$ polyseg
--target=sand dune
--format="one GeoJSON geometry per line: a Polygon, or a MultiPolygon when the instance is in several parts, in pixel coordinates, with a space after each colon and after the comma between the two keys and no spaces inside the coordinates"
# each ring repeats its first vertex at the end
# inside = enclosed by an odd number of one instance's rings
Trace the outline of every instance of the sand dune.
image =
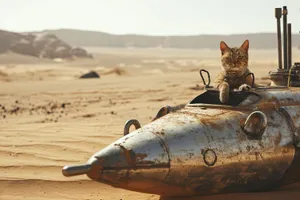
{"type": "MultiPolygon", "coordinates": [[[[219,69],[217,52],[199,54],[198,51],[167,51],[157,53],[157,60],[168,60],[167,64],[163,61],[152,63],[149,67],[149,62],[145,64],[144,60],[155,60],[155,51],[151,50],[148,56],[145,50],[141,56],[127,55],[118,48],[119,54],[113,54],[111,49],[106,50],[100,49],[103,53],[93,61],[83,61],[56,63],[41,60],[37,63],[23,62],[18,56],[17,65],[0,59],[0,105],[0,199],[10,200],[19,199],[56,199],[60,200],[91,199],[137,199],[158,200],[160,196],[133,192],[115,188],[99,183],[92,182],[85,176],[66,178],[61,173],[61,168],[65,165],[86,162],[91,155],[122,136],[123,126],[127,119],[136,118],[144,125],[150,122],[162,105],[178,105],[187,102],[197,95],[202,92],[203,85],[198,73],[198,69],[207,67],[214,78],[219,69]],[[90,70],[99,70],[101,79],[77,79],[78,75],[90,70]],[[9,78],[10,82],[3,79],[9,78]],[[167,66],[177,67],[174,69],[167,66]]],[[[240,194],[205,197],[195,197],[190,199],[210,200],[215,199],[270,199],[274,200],[286,198],[296,199],[300,194],[299,184],[275,192],[251,194],[240,194]]],[[[266,84],[269,82],[265,77],[274,61],[274,52],[265,51],[265,59],[261,59],[261,53],[254,52],[251,58],[257,63],[250,68],[257,74],[257,80],[266,84]]],[[[295,57],[300,61],[299,52],[295,52],[295,57]]]]}

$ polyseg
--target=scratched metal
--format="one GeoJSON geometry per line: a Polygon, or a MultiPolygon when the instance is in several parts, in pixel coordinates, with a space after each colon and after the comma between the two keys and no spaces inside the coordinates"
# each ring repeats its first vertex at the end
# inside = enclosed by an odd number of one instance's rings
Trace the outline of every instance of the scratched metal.
{"type": "Polygon", "coordinates": [[[93,155],[89,161],[91,169],[87,174],[90,178],[113,186],[135,191],[156,194],[164,196],[193,195],[203,195],[232,192],[239,192],[258,191],[275,188],[281,184],[282,180],[288,170],[292,173],[299,168],[300,164],[296,164],[296,168],[291,166],[299,157],[300,153],[295,147],[295,135],[300,125],[299,118],[300,111],[298,107],[300,100],[299,90],[292,88],[262,88],[251,91],[249,95],[236,106],[217,104],[211,105],[200,102],[189,103],[183,108],[159,117],[154,121],[130,133],[93,155]],[[243,128],[246,119],[253,111],[261,111],[266,115],[267,125],[260,139],[249,138],[243,128]]]}
{"type": "Polygon", "coordinates": [[[98,176],[94,175],[95,171],[86,174],[94,180],[106,183],[120,188],[125,182],[127,188],[133,190],[140,189],[142,183],[147,183],[147,187],[142,187],[151,191],[156,189],[161,191],[161,189],[158,183],[164,180],[169,171],[169,156],[166,148],[160,138],[153,134],[154,129],[149,125],[141,128],[121,138],[104,149],[91,156],[100,161],[100,165],[97,166],[98,176]]]}
{"type": "MultiPolygon", "coordinates": [[[[160,120],[164,134],[155,133],[163,140],[170,150],[170,173],[165,181],[171,184],[178,184],[186,189],[186,194],[208,194],[226,192],[230,191],[234,188],[241,188],[237,191],[244,191],[255,190],[257,185],[261,188],[268,186],[269,182],[279,181],[292,161],[294,154],[294,148],[290,144],[292,136],[288,123],[280,113],[273,111],[265,114],[270,118],[269,125],[260,141],[252,141],[248,139],[243,131],[240,127],[240,119],[245,119],[247,114],[235,111],[229,111],[225,112],[219,109],[219,116],[216,110],[212,109],[213,117],[204,115],[200,109],[198,116],[193,109],[192,115],[186,115],[187,111],[193,108],[188,108],[176,113],[167,115],[160,120]],[[207,166],[203,159],[203,152],[207,149],[211,149],[217,154],[217,161],[213,167],[207,166]],[[280,127],[283,131],[278,130],[279,126],[277,122],[281,122],[280,127]],[[166,122],[169,125],[165,126],[166,122]]],[[[211,109],[205,109],[206,112],[211,109]]]]}
{"type": "MultiPolygon", "coordinates": [[[[160,109],[152,122],[130,133],[128,128],[134,121],[129,121],[124,128],[124,136],[110,145],[96,153],[83,165],[64,167],[62,172],[66,176],[85,174],[91,179],[124,189],[166,196],[178,196],[203,195],[236,192],[263,191],[300,180],[300,88],[275,86],[256,88],[246,92],[231,92],[228,104],[219,103],[219,93],[214,89],[209,89],[195,98],[186,105],[173,107],[167,106],[160,109]],[[247,118],[253,114],[254,118],[247,118]]],[[[276,84],[276,78],[270,73],[273,85],[276,84]]],[[[140,123],[136,120],[135,125],[140,123]]]]}

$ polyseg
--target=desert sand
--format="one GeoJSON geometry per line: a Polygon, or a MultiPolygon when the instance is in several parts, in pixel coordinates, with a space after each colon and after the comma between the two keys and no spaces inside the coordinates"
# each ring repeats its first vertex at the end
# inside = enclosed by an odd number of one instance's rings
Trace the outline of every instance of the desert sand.
{"type": "MultiPolygon", "coordinates": [[[[133,199],[150,200],[158,200],[160,196],[123,190],[89,180],[86,176],[65,178],[60,171],[64,165],[85,163],[91,155],[121,137],[125,121],[132,118],[138,119],[142,125],[149,123],[163,105],[175,106],[179,104],[186,103],[203,91],[203,85],[198,71],[203,68],[209,70],[213,79],[220,69],[220,52],[216,50],[136,49],[96,48],[85,47],[94,55],[95,60],[79,60],[66,62],[62,60],[43,60],[31,57],[8,53],[0,55],[0,184],[0,200],[28,199],[33,200],[42,200],[95,199],[99,200],[118,199],[128,200],[133,199]],[[80,75],[91,70],[95,70],[101,75],[100,79],[77,79],[80,75]]],[[[265,78],[270,70],[277,70],[277,50],[250,50],[250,58],[249,67],[256,75],[256,80],[267,85],[269,81],[265,78]]],[[[239,199],[270,199],[275,200],[292,198],[297,200],[300,195],[300,184],[295,184],[273,192],[245,194],[230,194],[205,197],[195,197],[190,199],[212,200],[239,199]]],[[[293,49],[293,61],[300,61],[300,50],[293,49]]]]}

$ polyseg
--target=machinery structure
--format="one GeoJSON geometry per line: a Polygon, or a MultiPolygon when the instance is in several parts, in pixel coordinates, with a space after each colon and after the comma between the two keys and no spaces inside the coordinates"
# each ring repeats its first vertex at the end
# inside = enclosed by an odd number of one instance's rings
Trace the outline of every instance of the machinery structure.
{"type": "Polygon", "coordinates": [[[275,8],[275,16],[277,20],[277,30],[278,52],[278,67],[277,71],[273,71],[269,72],[270,77],[271,81],[271,85],[289,86],[294,87],[299,87],[300,85],[300,62],[295,62],[293,66],[292,61],[292,35],[291,31],[292,27],[291,23],[287,23],[287,19],[288,11],[286,6],[283,6],[283,10],[282,8],[275,8]],[[282,51],[281,28],[281,24],[280,20],[282,16],[283,20],[283,65],[282,62],[282,51]]]}
{"type": "MultiPolygon", "coordinates": [[[[219,100],[219,91],[210,87],[210,77],[208,71],[199,70],[207,89],[185,105],[176,107],[164,106],[158,113],[152,122],[143,126],[135,119],[126,122],[124,130],[124,136],[93,155],[86,164],[74,166],[65,166],[62,170],[63,175],[72,176],[86,174],[90,179],[124,189],[146,193],[157,194],[164,197],[171,196],[183,196],[208,195],[226,193],[267,191],[289,184],[300,181],[300,112],[299,63],[291,64],[291,27],[289,23],[286,35],[284,31],[284,69],[281,63],[281,33],[278,34],[279,48],[279,69],[275,72],[270,72],[270,77],[273,82],[272,86],[253,88],[249,91],[231,91],[228,103],[222,104],[219,100]],[[203,72],[208,73],[208,84],[204,81],[203,72]],[[129,128],[133,124],[137,129],[129,133],[129,128]]],[[[281,8],[275,8],[279,26],[278,30],[280,33],[280,24],[281,8]]],[[[286,21],[287,10],[284,6],[283,11],[284,25],[286,21]]]]}

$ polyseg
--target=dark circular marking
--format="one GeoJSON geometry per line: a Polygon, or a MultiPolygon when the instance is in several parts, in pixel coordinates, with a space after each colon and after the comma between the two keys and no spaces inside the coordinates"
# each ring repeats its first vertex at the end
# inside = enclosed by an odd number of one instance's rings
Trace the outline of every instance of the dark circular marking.
{"type": "Polygon", "coordinates": [[[203,158],[206,165],[209,166],[214,166],[217,161],[217,157],[216,153],[212,150],[211,149],[207,149],[203,154],[203,158]]]}

